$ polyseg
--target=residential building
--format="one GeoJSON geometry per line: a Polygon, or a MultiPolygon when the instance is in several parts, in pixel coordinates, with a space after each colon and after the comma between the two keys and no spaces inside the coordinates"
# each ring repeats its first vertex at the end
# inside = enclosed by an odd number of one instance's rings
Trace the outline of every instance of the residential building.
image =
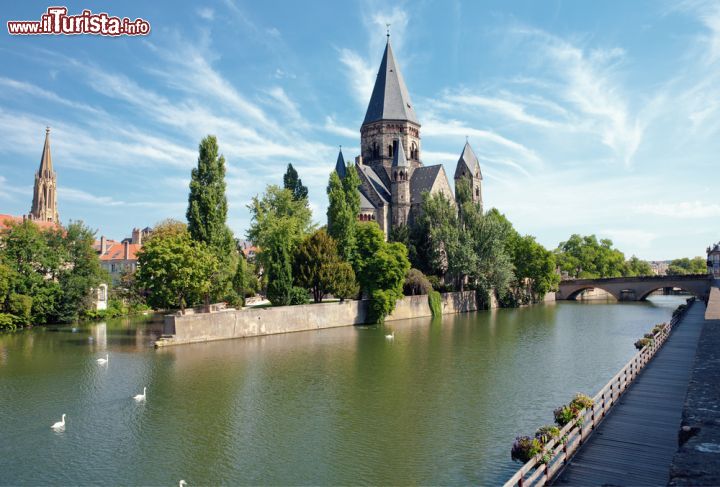
{"type": "Polygon", "coordinates": [[[716,278],[720,278],[720,242],[713,244],[707,248],[707,259],[708,273],[716,278]]]}

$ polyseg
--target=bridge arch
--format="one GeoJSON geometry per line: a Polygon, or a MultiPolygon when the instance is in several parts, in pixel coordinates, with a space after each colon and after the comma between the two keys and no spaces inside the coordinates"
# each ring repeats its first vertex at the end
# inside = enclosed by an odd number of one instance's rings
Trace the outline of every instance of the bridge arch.
{"type": "Polygon", "coordinates": [[[577,298],[583,291],[595,289],[600,289],[606,292],[615,298],[615,299],[620,300],[620,296],[617,295],[613,290],[604,288],[602,285],[580,285],[568,292],[566,299],[569,300],[576,300],[577,298]]]}
{"type": "Polygon", "coordinates": [[[653,292],[659,290],[671,287],[674,289],[676,288],[686,292],[700,299],[704,297],[706,293],[706,289],[704,287],[701,289],[691,289],[697,286],[693,286],[689,283],[682,286],[661,286],[650,289],[643,290],[642,294],[639,294],[637,298],[639,301],[646,300],[649,295],[653,292]]]}

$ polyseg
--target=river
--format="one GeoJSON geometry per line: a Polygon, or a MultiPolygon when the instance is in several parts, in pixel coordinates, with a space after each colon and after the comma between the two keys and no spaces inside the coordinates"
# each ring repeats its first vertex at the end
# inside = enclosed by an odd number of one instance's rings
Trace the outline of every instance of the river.
{"type": "Polygon", "coordinates": [[[520,466],[510,460],[510,448],[516,434],[532,434],[537,427],[552,422],[552,410],[580,391],[593,395],[635,352],[633,342],[658,322],[669,321],[672,310],[685,299],[678,296],[653,296],[651,301],[636,303],[562,303],[395,322],[375,327],[352,327],[153,349],[160,328],[146,319],[122,319],[78,327],[42,327],[0,336],[0,485],[135,485],[177,485],[182,478],[190,485],[290,484],[319,485],[394,484],[495,485],[505,480],[520,466]],[[67,413],[65,432],[55,432],[49,427],[67,413]],[[147,386],[147,400],[141,404],[132,399],[147,386]],[[109,353],[108,365],[95,362],[109,353]],[[384,339],[388,332],[395,331],[395,340],[384,339]]]}

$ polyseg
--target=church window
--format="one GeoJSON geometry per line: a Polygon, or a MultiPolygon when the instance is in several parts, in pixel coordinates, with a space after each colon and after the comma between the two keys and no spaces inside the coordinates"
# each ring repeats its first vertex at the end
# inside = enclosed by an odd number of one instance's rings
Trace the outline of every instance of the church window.
{"type": "Polygon", "coordinates": [[[393,158],[393,147],[392,145],[388,145],[388,153],[389,157],[393,158]]]}

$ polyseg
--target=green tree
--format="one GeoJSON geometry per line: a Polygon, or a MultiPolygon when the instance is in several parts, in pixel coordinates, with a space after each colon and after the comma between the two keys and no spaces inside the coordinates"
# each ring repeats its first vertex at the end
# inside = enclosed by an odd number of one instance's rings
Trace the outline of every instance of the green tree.
{"type": "Polygon", "coordinates": [[[686,258],[675,259],[669,264],[667,272],[668,275],[679,275],[702,274],[707,274],[707,266],[706,259],[698,256],[692,259],[686,258]]]}
{"type": "Polygon", "coordinates": [[[311,214],[307,199],[296,200],[290,190],[270,184],[261,198],[256,196],[248,207],[251,213],[251,226],[246,236],[259,248],[258,258],[267,276],[267,297],[275,305],[285,305],[291,302],[293,284],[292,273],[292,260],[298,246],[305,236],[312,231],[311,214]]]}
{"type": "Polygon", "coordinates": [[[225,157],[220,155],[216,137],[209,135],[200,142],[197,167],[192,169],[186,218],[188,222],[187,229],[194,240],[205,243],[214,254],[219,264],[219,271],[213,277],[213,281],[208,298],[213,300],[224,299],[231,289],[232,280],[236,270],[238,255],[232,232],[226,224],[228,207],[226,195],[225,168],[225,157]]]}
{"type": "Polygon", "coordinates": [[[327,284],[327,291],[335,297],[341,300],[352,298],[357,296],[359,292],[359,287],[352,267],[348,262],[337,261],[324,266],[321,270],[321,280],[327,284]]]}
{"type": "Polygon", "coordinates": [[[288,164],[287,170],[283,177],[284,188],[290,190],[295,200],[307,199],[308,195],[308,188],[302,184],[302,180],[298,177],[298,173],[291,164],[288,164]]]}
{"type": "Polygon", "coordinates": [[[348,262],[352,262],[356,246],[356,239],[355,235],[360,209],[360,198],[359,194],[360,180],[355,167],[351,164],[347,164],[345,177],[341,179],[335,171],[331,172],[327,189],[329,204],[327,212],[328,222],[328,234],[334,238],[338,245],[338,250],[342,259],[348,262]]]}
{"type": "Polygon", "coordinates": [[[324,229],[319,229],[304,239],[300,244],[295,254],[293,272],[296,285],[310,290],[316,303],[322,301],[324,295],[328,293],[331,282],[328,278],[327,272],[323,272],[326,267],[339,261],[336,242],[327,233],[324,229]]]}
{"type": "MultiPolygon", "coordinates": [[[[537,242],[533,236],[528,235],[524,236],[517,235],[510,239],[510,253],[515,269],[514,273],[516,278],[516,298],[523,290],[528,289],[530,293],[530,300],[536,302],[542,299],[546,293],[557,288],[560,278],[556,270],[556,264],[555,255],[537,242]]],[[[521,297],[520,301],[525,301],[521,297]]]]}
{"type": "Polygon", "coordinates": [[[143,287],[148,296],[148,302],[152,307],[165,309],[178,307],[184,312],[185,307],[199,304],[210,290],[212,276],[217,270],[218,263],[214,254],[204,242],[193,240],[186,229],[180,230],[175,221],[155,230],[139,253],[137,279],[139,285],[143,287]]]}
{"type": "Polygon", "coordinates": [[[391,313],[395,306],[397,300],[403,297],[403,284],[410,265],[407,255],[407,247],[397,242],[389,243],[385,242],[383,233],[375,222],[360,222],[357,227],[357,255],[355,261],[355,270],[356,276],[362,290],[369,295],[371,300],[369,322],[382,322],[387,315],[391,313]]]}
{"type": "Polygon", "coordinates": [[[94,233],[81,222],[71,222],[66,229],[63,238],[63,264],[59,273],[59,281],[61,289],[60,299],[57,305],[56,316],[59,321],[67,323],[77,321],[82,313],[89,310],[94,306],[95,296],[93,290],[97,288],[101,282],[109,282],[109,276],[101,267],[97,253],[94,249],[94,233]]]}
{"type": "Polygon", "coordinates": [[[624,276],[649,276],[653,275],[652,268],[648,262],[640,259],[634,255],[626,262],[624,276]]]}
{"type": "Polygon", "coordinates": [[[567,272],[570,277],[579,278],[595,278],[618,277],[622,276],[626,270],[624,253],[612,247],[612,241],[608,239],[597,240],[596,235],[584,236],[574,234],[566,242],[561,242],[555,251],[557,262],[561,270],[567,272]]]}

